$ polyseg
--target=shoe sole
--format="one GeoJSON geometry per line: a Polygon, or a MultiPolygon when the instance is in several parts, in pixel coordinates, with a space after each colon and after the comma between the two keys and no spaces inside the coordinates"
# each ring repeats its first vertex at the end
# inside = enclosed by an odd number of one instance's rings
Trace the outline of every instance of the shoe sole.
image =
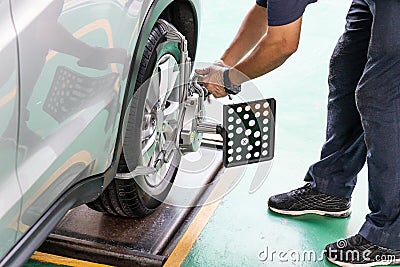
{"type": "Polygon", "coordinates": [[[384,261],[371,263],[359,264],[354,264],[341,262],[327,257],[327,260],[332,263],[338,266],[345,267],[368,267],[379,266],[398,265],[400,262],[400,261],[396,261],[392,262],[384,261]]]}
{"type": "Polygon", "coordinates": [[[316,214],[316,215],[332,217],[337,218],[343,218],[347,217],[351,214],[351,210],[349,209],[342,211],[337,212],[333,212],[318,210],[308,210],[296,211],[282,210],[270,207],[269,208],[270,210],[276,213],[282,214],[284,215],[297,216],[309,214],[316,214]]]}

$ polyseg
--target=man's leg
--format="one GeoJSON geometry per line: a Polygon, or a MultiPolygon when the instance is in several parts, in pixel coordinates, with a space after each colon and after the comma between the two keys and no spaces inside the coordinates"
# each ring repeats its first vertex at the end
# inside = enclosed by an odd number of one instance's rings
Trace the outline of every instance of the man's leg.
{"type": "Polygon", "coordinates": [[[343,198],[350,198],[356,182],[358,172],[362,169],[366,158],[366,150],[363,129],[360,120],[360,116],[355,103],[355,90],[364,70],[367,59],[368,46],[371,33],[372,15],[367,4],[363,1],[358,0],[353,2],[347,17],[346,31],[341,37],[338,42],[331,58],[329,80],[328,114],[326,136],[326,141],[321,152],[321,160],[311,166],[304,180],[310,182],[317,191],[343,198]]]}
{"type": "Polygon", "coordinates": [[[357,104],[360,112],[365,133],[365,138],[368,151],[367,157],[369,180],[369,206],[371,213],[367,216],[366,221],[359,233],[369,241],[384,247],[400,250],[400,23],[399,19],[400,1],[396,0],[368,0],[374,15],[373,29],[366,68],[357,90],[357,104]]]}
{"type": "Polygon", "coordinates": [[[329,81],[329,86],[327,140],[322,149],[321,160],[311,166],[305,178],[311,185],[287,193],[274,196],[269,199],[269,208],[276,212],[293,215],[298,215],[308,213],[316,213],[322,215],[328,215],[336,217],[344,217],[350,215],[350,197],[356,182],[356,176],[365,163],[366,155],[366,149],[364,141],[364,134],[355,100],[355,93],[358,82],[363,73],[367,59],[368,47],[371,35],[372,15],[370,9],[364,0],[354,0],[348,13],[345,33],[340,38],[331,58],[329,81]]]}
{"type": "Polygon", "coordinates": [[[373,15],[373,21],[370,45],[368,52],[368,61],[356,92],[356,99],[365,135],[365,141],[367,149],[367,156],[369,183],[369,207],[371,211],[358,234],[339,243],[333,243],[327,246],[325,251],[329,261],[341,266],[345,263],[358,264],[364,266],[400,264],[400,74],[400,23],[398,16],[400,9],[400,0],[365,0],[369,5],[373,15]]]}

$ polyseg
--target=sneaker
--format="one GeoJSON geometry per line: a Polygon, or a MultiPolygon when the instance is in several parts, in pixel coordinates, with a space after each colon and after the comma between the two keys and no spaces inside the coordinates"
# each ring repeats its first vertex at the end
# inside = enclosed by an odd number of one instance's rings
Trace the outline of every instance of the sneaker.
{"type": "Polygon", "coordinates": [[[307,183],[305,186],[286,193],[281,194],[270,197],[268,204],[270,210],[277,213],[294,216],[308,214],[313,214],[341,218],[347,217],[351,214],[350,207],[350,199],[336,197],[321,193],[312,188],[311,184],[307,183]]]}
{"type": "Polygon", "coordinates": [[[400,250],[394,250],[378,246],[371,243],[362,236],[358,234],[349,238],[327,245],[325,251],[325,255],[330,262],[336,265],[341,266],[380,266],[395,265],[400,263],[400,250]]]}

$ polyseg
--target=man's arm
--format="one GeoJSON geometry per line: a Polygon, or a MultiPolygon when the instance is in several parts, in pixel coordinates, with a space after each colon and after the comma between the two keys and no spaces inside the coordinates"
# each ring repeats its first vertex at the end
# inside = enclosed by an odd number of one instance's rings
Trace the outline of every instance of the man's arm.
{"type": "MultiPolygon", "coordinates": [[[[231,69],[230,74],[231,83],[237,85],[247,81],[261,76],[281,66],[297,49],[299,43],[301,30],[302,18],[300,18],[289,24],[281,26],[270,26],[267,33],[256,46],[249,56],[245,58],[231,69]]],[[[220,97],[227,96],[223,86],[223,80],[222,73],[227,68],[216,66],[212,66],[208,68],[200,70],[196,70],[197,73],[205,76],[202,81],[210,92],[216,97],[220,97]]]]}
{"type": "Polygon", "coordinates": [[[229,47],[225,52],[221,58],[227,66],[233,66],[237,64],[260,40],[267,32],[267,9],[256,4],[250,9],[241,25],[237,34],[233,41],[229,47]]]}
{"type": "Polygon", "coordinates": [[[299,44],[302,21],[301,16],[299,19],[289,24],[281,26],[270,26],[268,30],[268,34],[264,36],[249,56],[235,66],[233,70],[230,74],[231,82],[234,84],[240,84],[250,79],[256,78],[268,73],[282,65],[292,54],[296,52],[299,44]]]}

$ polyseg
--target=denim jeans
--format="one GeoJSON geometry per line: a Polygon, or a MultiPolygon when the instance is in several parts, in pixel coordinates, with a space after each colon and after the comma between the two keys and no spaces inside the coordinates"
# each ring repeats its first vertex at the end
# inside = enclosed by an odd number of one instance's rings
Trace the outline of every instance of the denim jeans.
{"type": "Polygon", "coordinates": [[[357,175],[367,160],[369,189],[369,207],[371,211],[359,233],[372,243],[394,249],[400,249],[400,16],[400,0],[354,0],[348,13],[345,31],[339,40],[331,58],[329,80],[328,114],[326,140],[321,152],[321,160],[311,166],[305,178],[320,192],[344,198],[350,198],[357,181],[357,175]]]}

